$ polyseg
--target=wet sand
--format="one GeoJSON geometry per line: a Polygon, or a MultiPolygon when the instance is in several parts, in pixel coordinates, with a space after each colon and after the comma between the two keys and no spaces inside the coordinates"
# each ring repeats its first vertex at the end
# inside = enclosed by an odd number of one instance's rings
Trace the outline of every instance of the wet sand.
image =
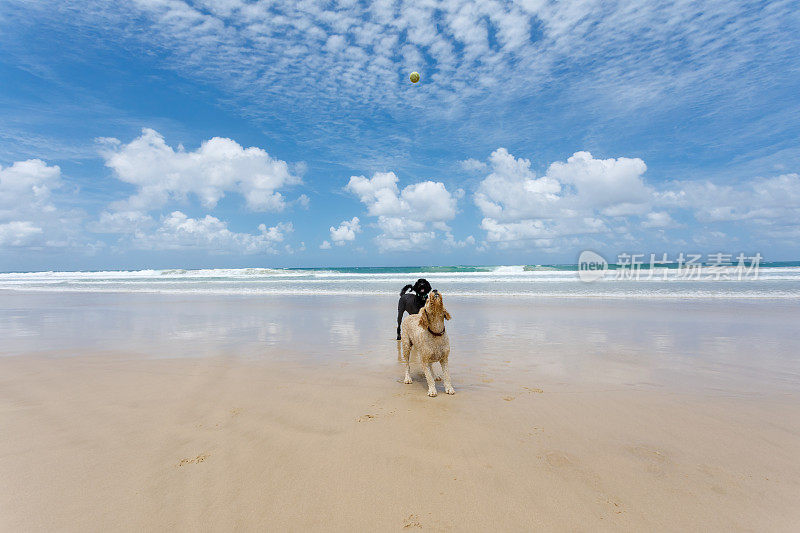
{"type": "Polygon", "coordinates": [[[450,299],[451,370],[457,395],[428,398],[419,367],[413,384],[404,386],[393,334],[392,298],[295,297],[274,298],[2,293],[0,314],[0,413],[0,531],[306,529],[345,530],[648,530],[793,530],[800,518],[800,347],[792,335],[800,307],[787,302],[691,302],[450,299]]]}

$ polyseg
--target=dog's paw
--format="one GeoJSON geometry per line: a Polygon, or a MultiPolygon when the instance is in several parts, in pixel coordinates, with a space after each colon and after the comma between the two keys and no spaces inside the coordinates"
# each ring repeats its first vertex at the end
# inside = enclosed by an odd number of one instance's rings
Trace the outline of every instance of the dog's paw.
{"type": "Polygon", "coordinates": [[[434,390],[429,390],[428,392],[428,396],[431,397],[435,397],[437,396],[437,392],[434,390]]]}
{"type": "Polygon", "coordinates": [[[447,394],[451,395],[455,394],[455,389],[452,387],[448,387],[450,388],[446,388],[445,391],[447,394]]]}
{"type": "Polygon", "coordinates": [[[404,379],[404,384],[411,384],[412,382],[412,378],[410,376],[406,376],[404,379]]]}

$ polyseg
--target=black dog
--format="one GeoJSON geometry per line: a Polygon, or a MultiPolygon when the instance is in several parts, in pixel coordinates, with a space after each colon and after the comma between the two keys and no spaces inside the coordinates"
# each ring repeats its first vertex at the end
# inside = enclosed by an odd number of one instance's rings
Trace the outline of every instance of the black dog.
{"type": "Polygon", "coordinates": [[[404,311],[410,314],[417,314],[426,302],[428,294],[431,290],[431,286],[426,279],[418,279],[414,285],[407,285],[401,290],[398,304],[397,333],[397,340],[400,340],[401,324],[404,311]],[[405,294],[409,290],[413,291],[417,294],[405,294]]]}

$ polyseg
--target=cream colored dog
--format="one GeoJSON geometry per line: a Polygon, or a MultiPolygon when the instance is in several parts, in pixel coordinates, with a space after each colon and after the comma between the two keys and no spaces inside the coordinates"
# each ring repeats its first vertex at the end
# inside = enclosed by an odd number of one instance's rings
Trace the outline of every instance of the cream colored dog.
{"type": "Polygon", "coordinates": [[[432,364],[437,361],[441,364],[446,394],[456,393],[451,383],[448,366],[448,361],[450,350],[449,339],[445,329],[445,320],[450,320],[451,316],[444,306],[442,295],[437,291],[433,289],[425,305],[418,314],[409,315],[402,321],[401,336],[401,342],[402,354],[405,365],[405,374],[404,383],[408,384],[412,383],[409,365],[411,347],[415,346],[419,354],[428,386],[428,396],[435,397],[437,394],[432,364]]]}

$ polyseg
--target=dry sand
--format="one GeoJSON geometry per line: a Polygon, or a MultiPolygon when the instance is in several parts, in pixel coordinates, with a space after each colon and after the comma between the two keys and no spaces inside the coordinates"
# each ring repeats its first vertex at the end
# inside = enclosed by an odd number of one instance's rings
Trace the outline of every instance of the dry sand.
{"type": "MultiPolygon", "coordinates": [[[[413,385],[402,385],[393,340],[357,328],[350,332],[376,352],[349,357],[308,358],[316,343],[273,346],[259,357],[217,335],[196,341],[227,354],[158,359],[133,350],[97,351],[59,348],[0,357],[0,531],[218,530],[470,530],[651,531],[793,531],[800,522],[800,407],[793,366],[722,373],[700,330],[694,334],[708,357],[667,369],[662,358],[636,360],[628,343],[604,358],[553,368],[553,361],[583,361],[575,351],[551,338],[532,344],[522,328],[517,342],[497,340],[496,352],[462,332],[450,360],[457,395],[428,398],[418,367],[413,385]],[[542,345],[549,345],[543,366],[520,364],[538,355],[542,345]],[[695,385],[690,376],[704,375],[713,386],[695,385]],[[755,375],[750,388],[739,387],[744,375],[755,375]],[[610,368],[611,372],[591,378],[592,370],[610,368]]],[[[529,310],[524,323],[543,323],[545,316],[586,308],[586,303],[558,303],[544,315],[529,310]]],[[[502,323],[514,325],[520,310],[500,302],[486,312],[502,323]]],[[[283,302],[312,317],[302,328],[315,332],[327,315],[311,306],[283,302]]],[[[367,324],[383,301],[340,313],[367,324]]],[[[459,316],[469,324],[473,311],[449,303],[455,338],[459,316]]],[[[168,339],[150,339],[140,347],[170,349],[168,339]]],[[[105,334],[88,326],[84,336],[96,340],[105,334]]],[[[171,304],[195,309],[199,303],[182,299],[171,304]]],[[[690,356],[669,345],[678,362],[690,356]]],[[[603,329],[586,318],[593,336],[603,329]]],[[[714,314],[729,329],[732,318],[714,314]]],[[[96,314],[95,321],[108,320],[109,312],[96,314]]],[[[216,303],[219,317],[225,317],[224,304],[216,303]]],[[[17,306],[15,316],[31,317],[17,306]]],[[[231,304],[247,315],[240,301],[231,304]]],[[[625,312],[641,316],[641,308],[625,312]]]]}

